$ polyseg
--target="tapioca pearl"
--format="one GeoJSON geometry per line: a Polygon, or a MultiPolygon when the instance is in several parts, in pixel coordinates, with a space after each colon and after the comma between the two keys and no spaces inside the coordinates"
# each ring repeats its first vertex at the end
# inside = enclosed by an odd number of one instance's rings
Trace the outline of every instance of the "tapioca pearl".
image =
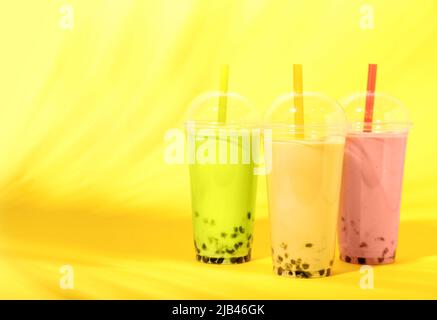
{"type": "Polygon", "coordinates": [[[224,258],[222,257],[221,257],[217,259],[217,264],[222,264],[224,262],[224,258]]]}
{"type": "Polygon", "coordinates": [[[293,259],[290,259],[290,263],[293,265],[297,264],[295,263],[297,262],[293,259]]]}
{"type": "Polygon", "coordinates": [[[278,254],[277,260],[281,262],[283,261],[283,257],[279,255],[278,254]]]}
{"type": "Polygon", "coordinates": [[[351,257],[347,256],[345,256],[345,261],[349,263],[352,261],[351,257]]]}
{"type": "Polygon", "coordinates": [[[326,276],[330,276],[331,274],[331,268],[328,268],[326,271],[326,276]]]}
{"type": "Polygon", "coordinates": [[[231,238],[236,238],[238,235],[236,233],[232,233],[234,234],[231,234],[231,238]]]}
{"type": "Polygon", "coordinates": [[[203,256],[202,259],[202,261],[206,263],[209,262],[209,258],[205,256],[203,256]]]}
{"type": "Polygon", "coordinates": [[[358,257],[357,259],[358,263],[364,265],[362,264],[366,264],[366,258],[362,257],[358,257]]]}
{"type": "Polygon", "coordinates": [[[334,262],[332,259],[329,263],[330,266],[332,266],[334,262]]]}
{"type": "Polygon", "coordinates": [[[288,271],[288,275],[291,276],[295,275],[294,274],[293,271],[288,271]]]}
{"type": "Polygon", "coordinates": [[[234,233],[237,233],[239,229],[237,228],[239,227],[234,227],[234,233]]]}
{"type": "Polygon", "coordinates": [[[278,275],[282,275],[282,274],[284,270],[283,271],[282,267],[278,267],[277,271],[278,275]]]}
{"type": "Polygon", "coordinates": [[[210,262],[215,264],[216,262],[217,264],[217,258],[210,258],[210,262]]]}
{"type": "Polygon", "coordinates": [[[235,264],[237,260],[237,258],[233,257],[231,259],[230,257],[230,262],[233,264],[235,264]]]}
{"type": "Polygon", "coordinates": [[[309,248],[313,247],[313,244],[311,243],[307,243],[306,242],[305,247],[309,248]]]}
{"type": "Polygon", "coordinates": [[[318,271],[320,276],[323,276],[325,273],[325,269],[322,269],[318,271]]]}
{"type": "Polygon", "coordinates": [[[377,259],[379,263],[385,262],[384,261],[384,257],[378,257],[378,259],[377,259]]]}
{"type": "Polygon", "coordinates": [[[286,254],[285,252],[284,257],[287,259],[289,257],[287,252],[286,254]]]}
{"type": "Polygon", "coordinates": [[[226,249],[226,251],[228,254],[232,254],[236,251],[233,249],[226,249]]]}
{"type": "Polygon", "coordinates": [[[359,247],[362,248],[367,248],[367,246],[368,248],[367,243],[363,242],[361,242],[359,247]]]}
{"type": "Polygon", "coordinates": [[[252,238],[252,234],[249,234],[247,238],[249,240],[253,239],[252,238]]]}
{"type": "Polygon", "coordinates": [[[305,263],[303,264],[302,265],[303,270],[304,269],[308,269],[309,268],[309,264],[305,263]]]}
{"type": "Polygon", "coordinates": [[[280,246],[283,250],[287,250],[288,245],[286,243],[282,242],[280,245],[280,246]]]}
{"type": "Polygon", "coordinates": [[[240,264],[240,263],[244,263],[244,257],[238,257],[237,259],[237,263],[240,264]]]}
{"type": "Polygon", "coordinates": [[[239,228],[240,233],[244,233],[245,231],[245,230],[241,225],[239,228]]]}
{"type": "Polygon", "coordinates": [[[246,262],[250,261],[251,257],[251,255],[249,254],[244,257],[245,262],[246,262]]]}
{"type": "Polygon", "coordinates": [[[201,259],[201,257],[198,253],[196,256],[197,261],[200,261],[201,259]]]}
{"type": "Polygon", "coordinates": [[[383,258],[389,251],[389,249],[388,248],[384,248],[383,252],[382,253],[383,258]]]}
{"type": "Polygon", "coordinates": [[[227,234],[228,233],[223,232],[219,235],[221,235],[221,237],[226,238],[227,234]]]}
{"type": "Polygon", "coordinates": [[[202,249],[205,250],[207,249],[207,247],[205,243],[202,244],[202,249]]]}
{"type": "Polygon", "coordinates": [[[250,210],[247,214],[247,219],[250,220],[251,218],[251,214],[250,210]]]}
{"type": "Polygon", "coordinates": [[[300,270],[297,270],[295,271],[296,277],[300,278],[304,278],[306,277],[305,272],[300,270]]]}

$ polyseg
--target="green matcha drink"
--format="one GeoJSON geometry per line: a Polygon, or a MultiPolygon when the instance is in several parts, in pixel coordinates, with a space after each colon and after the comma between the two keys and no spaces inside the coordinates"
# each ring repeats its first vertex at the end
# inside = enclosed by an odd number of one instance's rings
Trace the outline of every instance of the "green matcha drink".
{"type": "MultiPolygon", "coordinates": [[[[254,174],[254,166],[252,162],[245,164],[240,157],[236,163],[230,163],[229,157],[227,163],[195,163],[190,165],[194,238],[194,242],[198,260],[207,263],[225,264],[230,263],[241,263],[249,261],[250,257],[253,237],[254,210],[256,194],[257,178],[254,174]]],[[[225,145],[228,150],[234,145],[241,156],[241,138],[237,145],[225,140],[225,145]]],[[[196,141],[196,150],[200,147],[196,141]]]]}
{"type": "Polygon", "coordinates": [[[188,110],[188,119],[186,126],[188,137],[188,159],[190,172],[194,242],[197,260],[205,263],[222,264],[244,263],[250,260],[253,237],[253,227],[257,180],[255,173],[255,161],[259,149],[252,145],[255,137],[254,125],[257,118],[256,110],[247,99],[240,95],[228,92],[229,66],[224,64],[221,69],[220,84],[220,91],[207,93],[200,96],[193,100],[188,110]]]}

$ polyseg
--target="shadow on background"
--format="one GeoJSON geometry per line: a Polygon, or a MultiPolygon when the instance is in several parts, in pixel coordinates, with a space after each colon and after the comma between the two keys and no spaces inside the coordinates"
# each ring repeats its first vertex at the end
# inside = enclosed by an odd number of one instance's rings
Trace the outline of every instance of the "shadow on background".
{"type": "MultiPolygon", "coordinates": [[[[111,256],[115,258],[138,259],[138,260],[157,259],[195,261],[195,252],[193,242],[191,213],[187,213],[187,218],[176,217],[171,219],[167,213],[145,209],[138,213],[116,214],[112,212],[99,212],[98,214],[79,212],[21,211],[4,211],[0,213],[1,227],[0,225],[1,250],[12,255],[28,256],[49,259],[61,259],[65,256],[69,256],[69,262],[73,257],[68,253],[81,252],[81,263],[86,255],[94,262],[96,255],[111,256]]],[[[255,222],[253,260],[268,257],[270,253],[269,225],[267,218],[255,222]]]]}
{"type": "Polygon", "coordinates": [[[418,259],[430,256],[437,255],[437,219],[422,219],[420,220],[409,220],[401,221],[399,232],[399,240],[396,261],[400,263],[418,259]]]}
{"type": "MultiPolygon", "coordinates": [[[[155,259],[194,261],[194,252],[191,217],[188,212],[186,218],[174,218],[168,217],[168,213],[145,209],[138,213],[115,214],[113,212],[95,214],[84,212],[75,213],[43,212],[31,211],[27,212],[3,211],[0,215],[1,222],[0,231],[1,242],[0,247],[2,251],[12,254],[16,251],[34,256],[43,256],[50,253],[50,258],[55,259],[58,251],[61,257],[69,251],[80,252],[94,260],[95,255],[111,256],[117,258],[136,259],[140,260],[155,259]]],[[[400,263],[437,254],[437,246],[434,240],[437,234],[437,219],[401,221],[397,261],[400,263]]],[[[254,239],[253,260],[270,257],[270,236],[269,223],[267,218],[257,220],[255,224],[254,239]]],[[[344,263],[336,259],[334,267],[336,274],[358,270],[359,266],[344,263]]]]}

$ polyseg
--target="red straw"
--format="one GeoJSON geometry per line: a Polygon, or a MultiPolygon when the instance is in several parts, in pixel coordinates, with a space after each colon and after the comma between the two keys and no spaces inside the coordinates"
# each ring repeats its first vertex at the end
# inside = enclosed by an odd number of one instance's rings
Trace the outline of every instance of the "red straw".
{"type": "Polygon", "coordinates": [[[373,113],[374,105],[374,98],[376,82],[377,65],[375,64],[369,64],[368,69],[368,73],[367,90],[366,99],[364,125],[364,132],[371,132],[372,130],[373,113]]]}

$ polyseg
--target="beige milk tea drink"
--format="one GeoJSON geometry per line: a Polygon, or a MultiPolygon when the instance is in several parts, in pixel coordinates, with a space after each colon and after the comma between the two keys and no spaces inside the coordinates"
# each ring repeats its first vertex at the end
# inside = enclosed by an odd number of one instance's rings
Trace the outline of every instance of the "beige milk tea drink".
{"type": "Polygon", "coordinates": [[[273,141],[272,148],[272,172],[267,176],[271,232],[272,250],[274,269],[277,274],[308,278],[309,277],[321,277],[330,275],[334,257],[336,241],[336,226],[337,222],[341,172],[343,156],[344,138],[332,138],[319,141],[292,140],[288,141],[273,141]]]}
{"type": "Polygon", "coordinates": [[[293,95],[281,99],[269,110],[268,117],[269,128],[272,132],[271,157],[271,171],[267,176],[267,185],[271,231],[271,239],[273,270],[277,275],[301,278],[313,278],[329,276],[332,272],[335,250],[344,145],[344,115],[342,109],[333,101],[321,95],[306,93],[303,96],[305,125],[299,125],[294,122],[295,103],[293,95]]]}

